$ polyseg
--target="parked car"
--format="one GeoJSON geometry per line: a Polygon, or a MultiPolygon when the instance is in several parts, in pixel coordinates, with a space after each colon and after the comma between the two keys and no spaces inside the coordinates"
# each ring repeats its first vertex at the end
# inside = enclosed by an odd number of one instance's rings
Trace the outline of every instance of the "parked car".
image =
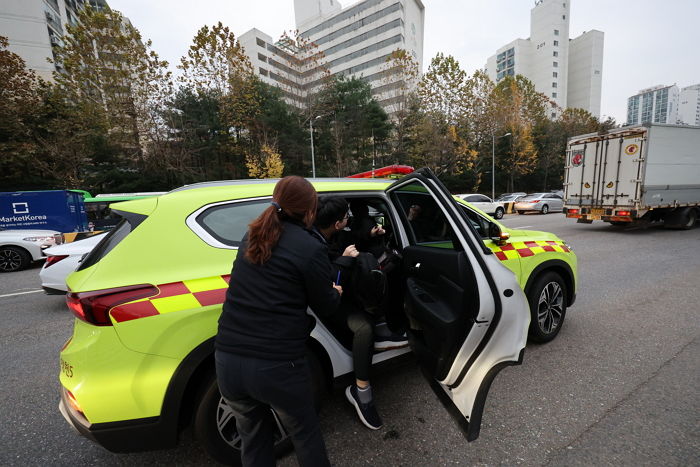
{"type": "Polygon", "coordinates": [[[11,229],[5,230],[0,228],[0,272],[12,272],[21,270],[26,268],[33,262],[39,261],[45,258],[43,249],[58,244],[62,243],[62,236],[59,232],[52,230],[11,229]]]}
{"type": "Polygon", "coordinates": [[[46,256],[46,260],[40,272],[40,276],[42,287],[46,293],[51,295],[58,294],[65,294],[67,291],[66,280],[67,276],[77,268],[81,259],[95,247],[102,239],[106,233],[91,236],[85,239],[48,248],[43,252],[46,256]]]}
{"type": "Polygon", "coordinates": [[[485,195],[477,194],[458,194],[456,196],[497,219],[502,219],[505,211],[503,204],[501,202],[495,201],[485,195]]]}
{"type": "MultiPolygon", "coordinates": [[[[73,334],[60,352],[60,411],[74,429],[112,451],[120,452],[173,447],[181,430],[190,425],[197,440],[211,456],[227,464],[239,458],[240,441],[232,414],[219,392],[214,371],[213,344],[233,262],[248,224],[270,205],[275,180],[246,180],[201,183],[182,187],[160,197],[125,202],[112,207],[124,220],[106,235],[68,278],[67,304],[75,316],[73,334]]],[[[561,329],[567,308],[574,303],[577,282],[575,253],[555,235],[542,232],[509,230],[487,215],[454,198],[429,169],[420,169],[396,181],[376,179],[314,179],[316,191],[364,201],[377,222],[385,226],[387,247],[400,253],[401,261],[389,274],[387,320],[404,324],[411,336],[411,347],[375,353],[372,364],[380,365],[413,350],[440,399],[454,413],[462,413],[461,425],[470,441],[477,438],[486,396],[494,376],[505,366],[521,363],[527,336],[541,342],[553,339],[561,329]]],[[[332,324],[309,312],[317,321],[307,345],[316,401],[335,379],[352,377],[351,336],[339,334],[332,324]]],[[[275,437],[278,450],[290,444],[288,435],[281,429],[275,437]]]]}
{"type": "Polygon", "coordinates": [[[515,204],[514,208],[519,214],[523,214],[527,212],[539,212],[542,214],[547,214],[548,212],[563,211],[563,199],[558,195],[551,193],[533,193],[519,199],[515,204]]]}
{"type": "Polygon", "coordinates": [[[521,198],[521,197],[526,196],[526,193],[522,192],[518,192],[514,193],[505,193],[499,196],[496,200],[496,202],[503,203],[514,202],[521,198]]]}

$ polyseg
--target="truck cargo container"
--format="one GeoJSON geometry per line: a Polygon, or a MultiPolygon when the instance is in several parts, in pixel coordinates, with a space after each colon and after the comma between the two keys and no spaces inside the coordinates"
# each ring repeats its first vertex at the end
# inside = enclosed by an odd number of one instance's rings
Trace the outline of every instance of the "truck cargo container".
{"type": "Polygon", "coordinates": [[[581,223],[591,223],[596,219],[616,225],[643,225],[661,221],[668,227],[689,229],[695,225],[700,215],[700,127],[675,125],[647,124],[615,129],[603,134],[593,133],[569,138],[565,164],[564,211],[568,218],[576,218],[581,223]]]}
{"type": "Polygon", "coordinates": [[[62,233],[73,232],[80,232],[88,230],[88,223],[84,205],[83,192],[70,190],[49,190],[45,191],[0,192],[0,228],[9,229],[33,229],[54,230],[62,233]]]}

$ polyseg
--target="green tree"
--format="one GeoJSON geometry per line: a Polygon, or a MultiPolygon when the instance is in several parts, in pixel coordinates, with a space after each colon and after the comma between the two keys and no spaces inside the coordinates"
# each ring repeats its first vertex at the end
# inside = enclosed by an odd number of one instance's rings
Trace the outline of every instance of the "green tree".
{"type": "Polygon", "coordinates": [[[38,180],[29,181],[35,171],[31,170],[33,160],[36,153],[36,145],[31,136],[31,123],[34,113],[41,102],[40,89],[40,82],[32,71],[27,70],[24,60],[19,56],[8,50],[9,42],[6,37],[0,36],[0,184],[7,189],[33,183],[42,183],[38,180]]]}

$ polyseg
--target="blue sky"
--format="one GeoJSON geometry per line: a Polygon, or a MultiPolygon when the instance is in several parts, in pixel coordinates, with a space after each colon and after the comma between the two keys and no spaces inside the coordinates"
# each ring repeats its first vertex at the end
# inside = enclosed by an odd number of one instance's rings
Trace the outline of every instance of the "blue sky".
{"type": "MultiPolygon", "coordinates": [[[[697,49],[700,35],[700,0],[668,0],[664,2],[645,0],[571,0],[570,36],[575,37],[586,30],[597,29],[605,33],[601,113],[623,123],[626,118],[626,99],[641,89],[659,84],[677,84],[681,87],[700,83],[700,53],[697,49]]],[[[221,21],[239,35],[254,27],[276,38],[285,30],[294,30],[293,0],[108,0],[110,6],[126,15],[145,37],[152,39],[155,50],[174,67],[185,52],[197,30],[203,25],[221,21]]],[[[424,70],[437,52],[453,55],[469,73],[484,66],[487,58],[499,47],[516,38],[527,38],[529,34],[530,9],[534,6],[534,0],[422,0],[426,8],[425,19],[424,70]]],[[[343,6],[352,5],[353,1],[340,1],[343,6]]]]}

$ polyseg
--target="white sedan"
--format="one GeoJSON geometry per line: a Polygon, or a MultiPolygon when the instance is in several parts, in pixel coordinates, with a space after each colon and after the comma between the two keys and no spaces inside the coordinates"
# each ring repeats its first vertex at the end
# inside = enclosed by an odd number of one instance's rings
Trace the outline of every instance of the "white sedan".
{"type": "Polygon", "coordinates": [[[502,202],[497,202],[486,196],[481,194],[458,194],[456,196],[484,212],[491,215],[496,219],[500,219],[503,217],[505,210],[502,202]]]}
{"type": "Polygon", "coordinates": [[[22,270],[29,266],[32,262],[41,260],[45,257],[43,250],[44,247],[62,243],[63,239],[62,234],[53,230],[26,230],[22,229],[10,230],[4,230],[0,228],[0,272],[12,272],[22,270]]]}
{"type": "Polygon", "coordinates": [[[103,233],[70,243],[50,248],[45,251],[47,259],[40,272],[42,287],[46,293],[51,295],[58,294],[63,294],[67,292],[66,279],[69,274],[75,271],[83,257],[93,249],[104,237],[107,233],[103,233]]]}

